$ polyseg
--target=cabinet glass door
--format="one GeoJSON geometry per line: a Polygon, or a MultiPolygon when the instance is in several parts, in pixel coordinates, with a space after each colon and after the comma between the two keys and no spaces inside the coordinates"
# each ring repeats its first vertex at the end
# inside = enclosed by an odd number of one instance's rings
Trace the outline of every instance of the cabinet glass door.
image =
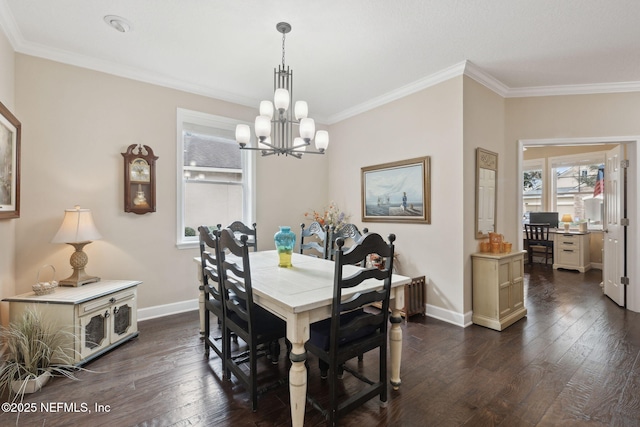
{"type": "Polygon", "coordinates": [[[81,337],[80,342],[81,344],[80,355],[82,359],[106,347],[110,344],[109,329],[109,320],[110,314],[108,308],[85,316],[80,317],[81,337]]]}

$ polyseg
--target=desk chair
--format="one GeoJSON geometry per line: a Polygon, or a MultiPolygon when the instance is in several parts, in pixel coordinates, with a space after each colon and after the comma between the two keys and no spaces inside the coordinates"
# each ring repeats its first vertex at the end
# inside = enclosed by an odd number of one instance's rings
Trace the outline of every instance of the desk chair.
{"type": "Polygon", "coordinates": [[[337,246],[335,264],[334,286],[331,318],[310,325],[310,338],[306,345],[306,350],[319,357],[321,376],[328,375],[329,395],[329,404],[326,409],[313,397],[309,398],[314,407],[322,412],[328,420],[329,425],[335,426],[340,417],[378,395],[384,407],[387,400],[387,336],[395,235],[390,234],[388,244],[379,234],[372,233],[366,235],[347,251],[343,251],[344,239],[340,238],[335,242],[337,246]],[[350,360],[375,349],[379,360],[379,371],[377,377],[372,379],[344,364],[350,360]],[[339,390],[343,390],[341,380],[345,370],[363,383],[361,388],[346,396],[338,395],[339,390]],[[346,300],[342,298],[343,293],[360,284],[367,279],[374,279],[380,282],[380,288],[362,293],[358,293],[346,300]],[[351,266],[362,264],[370,253],[375,253],[385,258],[385,269],[371,268],[361,269],[354,273],[351,266]],[[381,304],[381,310],[364,309],[375,302],[381,304]]]}
{"type": "Polygon", "coordinates": [[[323,259],[327,259],[329,255],[328,244],[329,246],[329,227],[328,225],[323,228],[318,222],[313,221],[306,230],[305,228],[305,224],[301,223],[300,244],[299,253],[315,256],[319,253],[323,259]],[[305,238],[311,238],[315,236],[315,240],[305,242],[305,238]]]}
{"type": "Polygon", "coordinates": [[[546,266],[548,260],[551,259],[553,264],[553,241],[549,239],[549,234],[550,224],[525,224],[526,242],[527,251],[528,251],[529,264],[533,263],[534,256],[538,255],[544,258],[546,266]]]}
{"type": "MultiPolygon", "coordinates": [[[[218,249],[220,280],[223,295],[224,323],[225,330],[223,334],[225,348],[230,349],[230,335],[234,333],[248,345],[248,357],[240,359],[233,356],[231,350],[226,352],[224,365],[227,371],[227,379],[233,373],[249,392],[253,412],[257,410],[258,391],[257,386],[257,358],[264,354],[261,349],[267,347],[272,363],[277,363],[280,348],[278,340],[286,336],[286,325],[284,321],[254,303],[251,276],[247,238],[243,233],[238,241],[232,230],[227,228],[220,231],[218,249]],[[232,260],[225,257],[228,252],[240,258],[232,260]],[[249,362],[249,371],[247,374],[242,365],[249,362]]],[[[287,379],[282,379],[276,383],[261,389],[261,393],[284,383],[287,379]]]]}

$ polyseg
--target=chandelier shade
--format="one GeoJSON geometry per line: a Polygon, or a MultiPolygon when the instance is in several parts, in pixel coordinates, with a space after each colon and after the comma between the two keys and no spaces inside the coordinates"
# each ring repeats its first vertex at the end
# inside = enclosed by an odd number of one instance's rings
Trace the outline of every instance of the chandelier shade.
{"type": "Polygon", "coordinates": [[[251,130],[248,124],[239,124],[236,128],[236,139],[241,149],[256,150],[261,151],[262,156],[277,155],[293,156],[300,159],[303,154],[324,154],[329,142],[329,135],[327,131],[315,129],[315,121],[309,117],[308,104],[304,101],[297,101],[293,104],[293,72],[285,63],[285,34],[291,31],[291,25],[285,22],[281,22],[276,25],[276,29],[282,34],[282,63],[274,72],[274,94],[273,103],[268,100],[261,101],[259,107],[259,114],[254,121],[254,131],[257,138],[257,146],[251,146],[251,130]],[[315,140],[315,151],[306,149],[315,140]],[[296,136],[295,127],[298,127],[296,136]]]}

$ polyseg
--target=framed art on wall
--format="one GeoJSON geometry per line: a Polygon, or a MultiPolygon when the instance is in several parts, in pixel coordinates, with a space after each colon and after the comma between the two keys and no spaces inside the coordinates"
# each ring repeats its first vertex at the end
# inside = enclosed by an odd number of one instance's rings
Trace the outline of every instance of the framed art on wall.
{"type": "Polygon", "coordinates": [[[430,156],[423,157],[371,166],[361,168],[361,188],[362,222],[395,222],[430,223],[430,156]]]}
{"type": "Polygon", "coordinates": [[[20,218],[20,150],[21,124],[13,114],[0,102],[0,219],[20,218]]]}

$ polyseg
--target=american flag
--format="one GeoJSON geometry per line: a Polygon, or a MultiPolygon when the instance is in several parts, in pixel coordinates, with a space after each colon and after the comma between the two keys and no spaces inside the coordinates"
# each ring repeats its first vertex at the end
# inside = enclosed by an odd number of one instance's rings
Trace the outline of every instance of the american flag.
{"type": "Polygon", "coordinates": [[[596,184],[595,182],[593,197],[595,197],[603,193],[604,189],[604,166],[600,166],[598,170],[596,184]]]}

